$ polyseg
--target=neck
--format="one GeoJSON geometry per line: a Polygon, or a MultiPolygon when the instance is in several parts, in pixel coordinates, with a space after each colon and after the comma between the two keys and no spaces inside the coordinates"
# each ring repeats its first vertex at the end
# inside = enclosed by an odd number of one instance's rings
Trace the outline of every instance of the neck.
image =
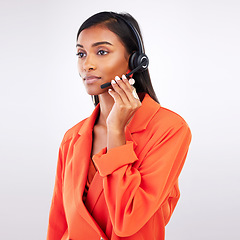
{"type": "Polygon", "coordinates": [[[113,106],[114,102],[114,100],[110,94],[107,93],[109,92],[106,92],[99,95],[98,94],[100,106],[100,111],[98,120],[97,124],[101,125],[105,127],[106,127],[106,120],[113,106]]]}

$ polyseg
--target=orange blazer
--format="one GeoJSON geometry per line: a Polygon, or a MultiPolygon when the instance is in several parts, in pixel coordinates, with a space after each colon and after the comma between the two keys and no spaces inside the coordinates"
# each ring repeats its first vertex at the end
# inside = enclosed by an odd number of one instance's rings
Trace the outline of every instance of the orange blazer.
{"type": "Polygon", "coordinates": [[[92,132],[94,124],[99,112],[99,104],[95,109],[90,117],[82,121],[66,132],[60,147],[54,190],[50,211],[47,240],[93,240],[97,239],[112,240],[139,240],[143,239],[150,240],[154,239],[163,240],[165,226],[168,222],[179,198],[178,178],[185,160],[191,139],[191,132],[185,121],[177,114],[162,107],[146,94],[141,106],[136,112],[126,128],[126,144],[109,150],[103,149],[97,154],[93,156],[93,161],[98,169],[90,185],[85,204],[82,200],[85,184],[86,184],[92,144],[92,132]]]}

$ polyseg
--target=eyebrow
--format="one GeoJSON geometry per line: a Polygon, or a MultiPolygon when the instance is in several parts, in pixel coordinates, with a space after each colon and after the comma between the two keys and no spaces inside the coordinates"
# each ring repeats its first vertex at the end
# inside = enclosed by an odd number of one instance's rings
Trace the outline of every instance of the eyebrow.
{"type": "MultiPolygon", "coordinates": [[[[101,45],[106,45],[104,44],[109,45],[113,46],[110,42],[104,41],[100,42],[97,42],[92,44],[92,47],[95,47],[101,45]]],[[[79,47],[84,48],[83,45],[80,44],[76,44],[76,47],[79,47]]]]}

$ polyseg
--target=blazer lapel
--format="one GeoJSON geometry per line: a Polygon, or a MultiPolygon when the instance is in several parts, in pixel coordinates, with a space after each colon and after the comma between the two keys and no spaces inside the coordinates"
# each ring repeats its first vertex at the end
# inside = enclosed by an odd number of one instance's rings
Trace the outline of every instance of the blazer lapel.
{"type": "Polygon", "coordinates": [[[83,193],[87,179],[88,170],[92,147],[92,131],[94,124],[99,112],[99,104],[95,109],[90,117],[86,119],[80,130],[78,134],[80,135],[74,146],[73,152],[72,171],[72,178],[74,190],[74,198],[77,210],[80,216],[92,226],[95,231],[99,233],[99,235],[104,236],[105,235],[99,226],[92,217],[86,207],[82,200],[83,193]]]}
{"type": "Polygon", "coordinates": [[[146,129],[149,123],[159,109],[161,107],[159,103],[155,102],[148,94],[145,94],[145,96],[142,102],[142,104],[140,108],[136,111],[133,117],[129,123],[127,127],[131,133],[139,132],[146,129]]]}

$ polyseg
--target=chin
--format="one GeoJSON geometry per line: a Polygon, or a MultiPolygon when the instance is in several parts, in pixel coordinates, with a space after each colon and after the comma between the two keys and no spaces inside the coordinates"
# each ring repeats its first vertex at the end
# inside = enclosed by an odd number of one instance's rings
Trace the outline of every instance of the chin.
{"type": "Polygon", "coordinates": [[[101,94],[108,91],[106,90],[108,89],[102,89],[98,86],[99,87],[86,87],[86,90],[87,94],[92,95],[97,95],[101,94]]]}

